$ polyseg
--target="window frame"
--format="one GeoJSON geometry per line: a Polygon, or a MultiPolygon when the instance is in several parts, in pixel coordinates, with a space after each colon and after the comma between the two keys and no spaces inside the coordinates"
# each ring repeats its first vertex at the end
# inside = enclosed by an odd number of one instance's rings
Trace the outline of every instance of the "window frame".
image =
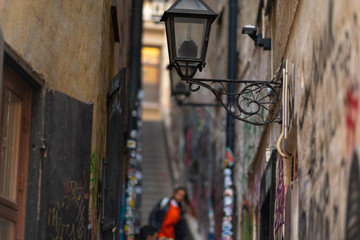
{"type": "MultiPolygon", "coordinates": [[[[26,196],[27,192],[27,183],[28,169],[29,153],[30,131],[31,114],[32,88],[10,65],[5,62],[3,66],[3,74],[0,98],[0,125],[3,126],[5,94],[6,89],[8,89],[22,101],[21,119],[19,148],[18,149],[19,153],[18,158],[18,170],[16,192],[16,203],[0,195],[0,217],[12,221],[15,225],[15,239],[24,239],[25,227],[26,196]]],[[[0,145],[1,147],[2,135],[2,126],[0,129],[0,137],[1,135],[0,145]]]]}
{"type": "MultiPolygon", "coordinates": [[[[146,84],[152,84],[157,86],[157,98],[155,102],[150,100],[151,101],[147,101],[144,97],[143,102],[146,104],[159,104],[161,100],[161,93],[160,93],[162,81],[162,75],[161,71],[162,61],[161,57],[162,55],[162,49],[160,46],[152,45],[144,45],[141,47],[141,51],[146,48],[151,48],[158,49],[159,51],[157,58],[158,63],[149,63],[142,61],[145,59],[141,58],[141,69],[143,72],[143,68],[146,67],[156,68],[157,70],[157,84],[149,83],[146,84]]],[[[141,79],[142,85],[145,85],[146,83],[144,79],[143,75],[141,75],[141,79]]]]}

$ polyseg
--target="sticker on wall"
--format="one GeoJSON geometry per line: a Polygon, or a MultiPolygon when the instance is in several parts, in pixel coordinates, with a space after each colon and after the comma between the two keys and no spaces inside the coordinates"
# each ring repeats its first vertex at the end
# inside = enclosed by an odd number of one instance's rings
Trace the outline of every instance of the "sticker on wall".
{"type": "Polygon", "coordinates": [[[140,226],[139,225],[140,208],[139,204],[140,204],[139,198],[141,198],[142,189],[141,186],[142,174],[140,165],[142,161],[142,150],[141,129],[131,131],[131,135],[134,139],[128,139],[127,144],[127,148],[129,149],[127,163],[127,180],[126,185],[125,210],[124,239],[133,240],[135,235],[139,233],[140,226]]]}
{"type": "Polygon", "coordinates": [[[136,141],[132,139],[128,139],[130,140],[127,140],[127,148],[131,149],[135,149],[136,147],[136,141]]]}
{"type": "Polygon", "coordinates": [[[226,188],[224,192],[226,198],[227,197],[233,197],[233,189],[229,188],[226,188]]]}
{"type": "Polygon", "coordinates": [[[232,172],[230,168],[225,168],[224,171],[224,175],[227,176],[231,176],[231,172],[232,172]]]}
{"type": "Polygon", "coordinates": [[[224,176],[224,209],[223,207],[224,216],[222,222],[222,240],[232,240],[233,231],[232,233],[233,226],[232,223],[232,218],[234,205],[234,193],[233,186],[232,171],[232,167],[234,164],[234,159],[233,154],[230,148],[227,148],[226,151],[225,163],[224,176]]]}
{"type": "Polygon", "coordinates": [[[230,148],[228,146],[226,150],[225,166],[226,167],[232,167],[234,164],[234,159],[233,154],[230,148]]]}

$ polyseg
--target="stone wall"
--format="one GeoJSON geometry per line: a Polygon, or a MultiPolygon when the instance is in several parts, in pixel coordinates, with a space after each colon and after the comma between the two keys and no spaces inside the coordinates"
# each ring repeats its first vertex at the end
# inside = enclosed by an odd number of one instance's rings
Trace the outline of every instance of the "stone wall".
{"type": "Polygon", "coordinates": [[[99,211],[98,198],[98,183],[100,182],[102,161],[106,153],[107,94],[109,90],[111,81],[120,69],[128,66],[130,35],[130,21],[132,1],[114,0],[110,1],[106,0],[102,1],[97,0],[87,1],[48,1],[40,0],[28,1],[14,0],[10,1],[0,0],[0,25],[4,38],[5,43],[35,72],[42,78],[44,85],[42,90],[52,89],[65,94],[80,101],[93,103],[92,137],[91,146],[92,157],[89,161],[89,169],[91,163],[90,210],[89,217],[93,225],[93,237],[99,234],[100,224],[98,224],[99,211]],[[114,41],[114,30],[111,9],[112,5],[116,7],[118,24],[119,42],[114,41]]]}
{"type": "MultiPolygon", "coordinates": [[[[282,236],[286,239],[343,239],[347,236],[350,240],[353,229],[349,219],[357,221],[356,214],[358,210],[353,202],[359,202],[359,198],[351,199],[349,189],[354,185],[357,193],[359,186],[359,180],[350,180],[359,172],[350,174],[353,165],[358,168],[357,150],[359,139],[358,117],[359,83],[359,5],[354,1],[337,2],[332,0],[314,1],[295,1],[273,1],[273,6],[269,16],[262,15],[261,27],[272,40],[271,61],[266,57],[266,53],[259,49],[261,55],[258,59],[240,48],[240,53],[245,52],[243,57],[252,59],[258,66],[250,66],[245,75],[255,71],[263,71],[262,66],[271,64],[269,69],[263,72],[263,77],[272,76],[281,61],[288,63],[288,86],[286,90],[289,96],[286,100],[288,119],[287,124],[288,137],[283,141],[282,150],[292,154],[294,160],[277,157],[276,172],[276,198],[274,204],[274,213],[273,237],[278,239],[282,236]]],[[[265,129],[258,144],[256,139],[252,145],[248,142],[249,136],[259,136],[257,129],[247,135],[246,129],[237,126],[240,167],[249,161],[246,152],[256,149],[249,159],[254,162],[250,169],[239,168],[239,172],[245,171],[247,177],[238,179],[237,184],[239,193],[245,192],[244,199],[249,202],[254,218],[243,217],[240,222],[252,222],[252,236],[258,237],[260,233],[260,204],[257,196],[263,171],[265,166],[265,148],[275,146],[282,129],[275,123],[265,129]]],[[[245,9],[247,1],[241,1],[245,9]]],[[[243,12],[243,19],[247,18],[246,12],[243,12]]],[[[240,63],[240,70],[246,63],[240,63]]],[[[240,216],[244,216],[239,208],[240,216]]],[[[242,22],[243,26],[248,22],[242,22]]]]}
{"type": "Polygon", "coordinates": [[[15,52],[27,62],[45,81],[45,86],[62,92],[81,101],[94,103],[94,116],[93,149],[104,155],[104,126],[100,125],[105,121],[106,105],[104,101],[111,80],[119,67],[127,66],[126,58],[127,54],[129,15],[129,10],[131,6],[131,1],[116,1],[118,12],[120,43],[114,43],[110,6],[110,1],[45,1],[41,0],[24,2],[15,0],[10,3],[6,1],[0,1],[0,22],[5,40],[15,52]]]}

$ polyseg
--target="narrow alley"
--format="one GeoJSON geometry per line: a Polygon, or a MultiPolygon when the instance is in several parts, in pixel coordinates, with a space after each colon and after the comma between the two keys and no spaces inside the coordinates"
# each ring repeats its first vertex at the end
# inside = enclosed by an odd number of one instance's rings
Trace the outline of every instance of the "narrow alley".
{"type": "Polygon", "coordinates": [[[83,1],[56,0],[0,0],[0,240],[305,240],[360,240],[360,0],[90,0],[83,1]]]}
{"type": "Polygon", "coordinates": [[[143,190],[142,195],[141,218],[142,225],[145,225],[149,223],[149,215],[152,209],[161,198],[165,197],[169,197],[172,195],[173,187],[170,169],[168,163],[169,159],[167,153],[165,136],[163,124],[160,120],[156,121],[147,121],[145,120],[143,124],[143,139],[144,143],[142,169],[142,188],[143,190]]]}

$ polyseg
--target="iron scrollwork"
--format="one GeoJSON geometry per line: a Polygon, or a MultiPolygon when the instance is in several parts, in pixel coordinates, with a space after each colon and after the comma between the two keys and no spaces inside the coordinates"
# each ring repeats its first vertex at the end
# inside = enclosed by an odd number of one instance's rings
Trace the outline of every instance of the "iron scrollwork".
{"type": "Polygon", "coordinates": [[[272,122],[281,122],[281,92],[282,82],[278,80],[274,77],[272,80],[268,81],[235,80],[227,79],[199,79],[193,78],[181,79],[189,84],[189,89],[194,92],[198,91],[201,86],[211,91],[215,96],[218,102],[236,119],[255,125],[261,126],[266,125],[272,122]],[[226,86],[224,86],[229,83],[234,83],[236,91],[234,92],[229,92],[226,86]],[[227,100],[229,95],[229,103],[227,100]]]}

